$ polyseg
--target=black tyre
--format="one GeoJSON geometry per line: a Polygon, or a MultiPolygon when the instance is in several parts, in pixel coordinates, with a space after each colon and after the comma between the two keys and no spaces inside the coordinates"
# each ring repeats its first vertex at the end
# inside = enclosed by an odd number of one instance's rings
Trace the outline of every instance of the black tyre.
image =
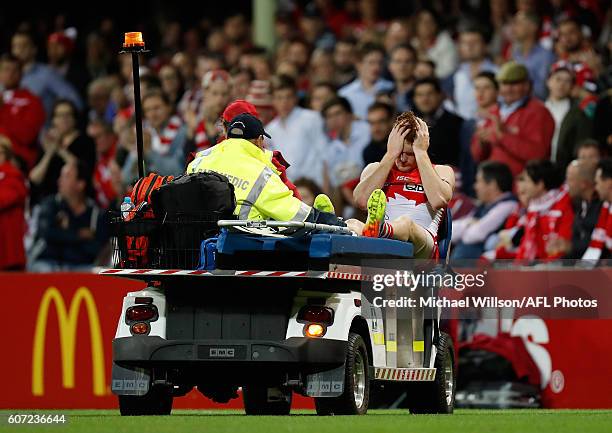
{"type": "Polygon", "coordinates": [[[367,349],[362,336],[354,332],[350,332],[347,344],[347,352],[345,364],[345,375],[344,390],[343,394],[338,397],[319,397],[315,398],[315,406],[318,415],[362,415],[366,413],[369,405],[370,382],[369,371],[369,358],[367,349]]]}
{"type": "Polygon", "coordinates": [[[292,394],[290,389],[276,388],[270,388],[260,385],[249,385],[242,388],[245,412],[248,415],[289,415],[290,413],[292,398],[292,394]]]}
{"type": "Polygon", "coordinates": [[[454,408],[456,384],[456,373],[453,344],[451,338],[445,333],[441,333],[437,347],[437,352],[435,361],[436,373],[436,379],[432,382],[421,382],[411,384],[408,388],[408,399],[410,412],[414,414],[449,414],[453,413],[454,408]]]}
{"type": "Polygon", "coordinates": [[[156,386],[152,388],[145,396],[140,396],[118,395],[120,412],[122,416],[158,415],[170,415],[172,408],[173,398],[169,388],[156,386]]]}

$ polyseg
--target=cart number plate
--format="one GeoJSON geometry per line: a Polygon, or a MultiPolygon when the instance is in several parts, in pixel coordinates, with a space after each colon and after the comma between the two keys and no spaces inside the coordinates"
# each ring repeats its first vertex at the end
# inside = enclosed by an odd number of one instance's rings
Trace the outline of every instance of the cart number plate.
{"type": "Polygon", "coordinates": [[[198,358],[203,359],[218,359],[220,360],[225,359],[229,360],[238,359],[245,359],[246,352],[246,348],[243,346],[218,346],[202,345],[198,347],[198,358]]]}

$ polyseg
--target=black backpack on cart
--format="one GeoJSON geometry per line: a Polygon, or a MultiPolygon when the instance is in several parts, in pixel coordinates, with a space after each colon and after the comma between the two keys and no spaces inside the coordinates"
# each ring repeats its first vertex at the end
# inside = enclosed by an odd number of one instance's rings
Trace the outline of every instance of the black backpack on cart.
{"type": "Polygon", "coordinates": [[[164,185],[152,193],[152,205],[155,216],[161,223],[160,241],[161,247],[161,267],[169,269],[195,269],[198,265],[200,254],[200,248],[202,241],[217,235],[219,231],[217,222],[222,219],[232,219],[236,203],[233,186],[225,176],[212,172],[203,172],[183,175],[164,185]]]}

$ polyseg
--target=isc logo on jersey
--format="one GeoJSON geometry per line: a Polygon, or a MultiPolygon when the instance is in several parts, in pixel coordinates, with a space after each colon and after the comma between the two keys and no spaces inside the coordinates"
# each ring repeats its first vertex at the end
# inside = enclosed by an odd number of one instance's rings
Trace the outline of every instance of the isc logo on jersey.
{"type": "Polygon", "coordinates": [[[404,191],[415,192],[424,192],[424,189],[422,185],[420,184],[405,184],[403,189],[404,191]]]}

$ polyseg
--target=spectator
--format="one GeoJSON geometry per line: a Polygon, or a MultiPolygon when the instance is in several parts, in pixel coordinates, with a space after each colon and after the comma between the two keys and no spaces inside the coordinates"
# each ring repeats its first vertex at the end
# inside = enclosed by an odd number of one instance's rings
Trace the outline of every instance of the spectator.
{"type": "Polygon", "coordinates": [[[115,85],[114,80],[108,76],[103,78],[98,78],[90,82],[87,88],[87,97],[89,109],[88,118],[90,120],[102,120],[107,122],[111,122],[116,114],[118,107],[114,105],[111,98],[115,85]]]}
{"type": "Polygon", "coordinates": [[[452,92],[456,113],[466,120],[476,118],[478,107],[475,96],[474,89],[474,79],[479,73],[484,71],[497,72],[497,67],[491,60],[487,58],[486,49],[486,41],[483,31],[475,27],[467,27],[459,33],[459,53],[462,61],[457,70],[452,76],[451,82],[452,86],[452,92]]]}
{"type": "Polygon", "coordinates": [[[287,60],[297,68],[298,75],[296,78],[296,82],[298,89],[303,96],[309,87],[308,67],[310,59],[311,48],[307,42],[299,38],[294,38],[289,43],[287,54],[287,60]]]}
{"type": "Polygon", "coordinates": [[[309,178],[318,183],[322,183],[322,161],[321,156],[326,148],[327,139],[324,133],[322,120],[320,115],[314,111],[297,106],[297,88],[294,80],[285,76],[278,76],[273,83],[273,102],[277,115],[265,128],[272,137],[272,149],[281,151],[285,159],[291,164],[287,171],[287,176],[291,181],[301,177],[309,178]]]}
{"type": "Polygon", "coordinates": [[[570,64],[563,62],[557,62],[552,68],[547,84],[549,95],[545,103],[555,122],[555,128],[551,144],[551,160],[558,163],[563,170],[575,156],[577,145],[591,135],[591,123],[584,113],[570,97],[574,79],[573,69],[570,64]]]}
{"type": "Polygon", "coordinates": [[[95,32],[92,32],[87,36],[86,45],[85,63],[87,72],[92,79],[103,77],[108,75],[110,71],[111,61],[111,55],[106,42],[101,35],[95,32]]]}
{"type": "Polygon", "coordinates": [[[253,80],[246,97],[247,101],[255,106],[259,114],[259,119],[265,124],[269,123],[276,116],[276,112],[274,106],[272,94],[272,90],[270,81],[253,80]]]}
{"type": "Polygon", "coordinates": [[[407,45],[411,47],[414,55],[413,59],[417,58],[416,52],[413,47],[409,44],[411,37],[411,31],[406,19],[395,19],[390,22],[385,33],[383,44],[386,52],[390,54],[394,48],[400,45],[407,45]]]}
{"type": "Polygon", "coordinates": [[[174,66],[179,72],[181,77],[181,81],[184,85],[186,89],[190,88],[195,85],[197,87],[200,83],[195,82],[195,66],[194,59],[190,56],[184,52],[177,52],[172,58],[170,64],[174,66]]]}
{"type": "Polygon", "coordinates": [[[231,74],[231,99],[234,100],[241,99],[245,99],[254,78],[252,71],[248,69],[242,69],[238,68],[233,70],[231,74]]]}
{"type": "Polygon", "coordinates": [[[512,30],[513,38],[512,46],[510,52],[510,57],[517,62],[525,65],[528,71],[532,81],[534,94],[541,99],[545,99],[546,95],[546,78],[551,65],[554,60],[554,56],[552,52],[541,45],[538,41],[540,25],[540,20],[535,14],[527,12],[517,12],[513,20],[512,30]]]}
{"type": "Polygon", "coordinates": [[[310,83],[327,82],[333,83],[336,71],[333,62],[333,55],[330,51],[326,51],[322,49],[316,49],[312,54],[310,59],[309,70],[310,83]]]}
{"type": "Polygon", "coordinates": [[[370,128],[366,122],[354,118],[350,103],[346,98],[339,97],[327,102],[322,110],[328,132],[332,138],[324,157],[331,188],[337,188],[349,181],[358,178],[364,166],[363,153],[370,140],[370,128]]]}
{"type": "Polygon", "coordinates": [[[479,126],[491,121],[492,114],[490,112],[497,102],[497,96],[499,92],[499,86],[493,72],[485,71],[477,74],[474,78],[474,98],[476,101],[476,121],[479,126]]]}
{"type": "Polygon", "coordinates": [[[496,119],[498,108],[496,104],[497,102],[499,86],[495,78],[495,73],[488,71],[484,71],[477,74],[474,80],[474,94],[477,107],[476,118],[466,121],[466,128],[470,133],[470,143],[464,143],[467,147],[469,144],[470,150],[463,148],[462,152],[461,169],[468,182],[475,177],[476,165],[475,160],[485,143],[481,142],[483,136],[483,132],[495,126],[496,119]]]}
{"type": "Polygon", "coordinates": [[[525,189],[529,202],[523,227],[524,232],[516,254],[517,260],[549,260],[561,258],[568,252],[566,247],[571,239],[574,214],[570,198],[565,188],[562,188],[563,177],[558,167],[548,160],[534,160],[527,164],[525,170],[525,189]]]}
{"type": "Polygon", "coordinates": [[[461,144],[460,139],[463,120],[458,116],[446,110],[443,106],[443,96],[439,81],[435,78],[426,78],[417,81],[414,86],[414,96],[415,114],[426,122],[429,127],[430,141],[429,153],[434,164],[438,164],[455,166],[459,166],[461,144]]]}
{"type": "Polygon", "coordinates": [[[396,109],[399,113],[413,109],[413,89],[415,81],[414,73],[417,57],[416,51],[410,44],[402,44],[396,46],[390,51],[389,70],[394,81],[393,100],[396,109]]]}
{"type": "Polygon", "coordinates": [[[345,38],[337,41],[336,46],[335,44],[333,58],[336,71],[336,75],[335,82],[336,86],[341,87],[353,81],[357,75],[355,67],[356,61],[356,41],[352,38],[345,38]]]}
{"type": "MultiPolygon", "coordinates": [[[[177,176],[184,172],[187,137],[186,126],[180,118],[172,112],[173,108],[166,96],[159,90],[152,90],[143,97],[142,104],[146,130],[150,137],[150,145],[144,156],[147,170],[164,176],[169,175],[177,176]]],[[[128,182],[135,178],[137,171],[137,153],[134,145],[126,160],[123,169],[123,178],[128,182]]]]}
{"type": "Polygon", "coordinates": [[[484,251],[485,242],[489,235],[497,232],[503,227],[506,220],[511,214],[517,210],[518,204],[516,199],[512,194],[513,176],[507,165],[499,162],[491,161],[483,163],[479,166],[474,187],[479,204],[468,217],[453,220],[453,245],[452,258],[457,259],[478,259],[484,251]]]}
{"type": "Polygon", "coordinates": [[[576,18],[568,17],[559,22],[557,27],[558,37],[558,41],[556,47],[559,58],[574,63],[585,63],[597,76],[602,70],[601,60],[584,34],[582,28],[582,24],[576,18]]]}
{"type": "Polygon", "coordinates": [[[609,259],[612,252],[612,159],[607,158],[600,161],[597,167],[595,179],[595,188],[600,198],[603,202],[596,225],[591,235],[591,240],[587,249],[582,258],[583,260],[594,261],[602,259],[609,259]]]}
{"type": "Polygon", "coordinates": [[[577,102],[579,106],[584,112],[588,118],[593,119],[596,111],[599,99],[598,91],[598,87],[596,82],[596,78],[592,70],[584,63],[573,63],[573,67],[576,79],[572,91],[572,96],[577,102]]]}
{"type": "Polygon", "coordinates": [[[472,139],[473,143],[471,147],[474,159],[477,163],[488,159],[502,162],[508,165],[515,176],[522,171],[528,161],[534,159],[550,159],[550,145],[554,130],[554,120],[542,102],[530,96],[530,87],[528,71],[525,66],[514,62],[507,62],[500,70],[497,75],[497,79],[500,84],[500,100],[499,107],[492,107],[489,125],[480,128],[472,139]],[[474,144],[475,139],[479,144],[474,144]]]}
{"type": "Polygon", "coordinates": [[[203,150],[217,144],[222,132],[220,122],[220,118],[224,109],[230,101],[230,76],[225,70],[214,70],[206,73],[202,82],[203,96],[202,105],[198,111],[200,114],[199,118],[196,112],[188,110],[185,114],[186,130],[187,139],[190,141],[187,145],[186,152],[197,151],[203,150]]]}
{"type": "Polygon", "coordinates": [[[582,160],[586,160],[594,165],[598,164],[602,156],[599,144],[596,140],[592,139],[588,139],[578,144],[576,153],[577,159],[582,160]]]}
{"type": "Polygon", "coordinates": [[[38,229],[31,249],[29,253],[28,270],[33,272],[82,271],[90,270],[102,248],[106,238],[103,220],[103,214],[88,194],[91,176],[90,170],[81,162],[75,160],[65,163],[61,170],[61,174],[58,180],[58,194],[49,196],[42,202],[37,225],[38,229]]]}
{"type": "Polygon", "coordinates": [[[159,79],[160,77],[162,91],[167,95],[173,106],[176,106],[180,100],[184,91],[180,73],[178,69],[172,64],[161,66],[159,73],[159,79]]]}
{"type": "Polygon", "coordinates": [[[365,166],[374,162],[380,162],[387,150],[387,140],[393,126],[395,113],[393,107],[387,104],[381,102],[377,102],[370,106],[368,113],[367,120],[370,126],[370,134],[371,138],[370,142],[363,151],[363,160],[365,166]]]}
{"type": "Polygon", "coordinates": [[[241,13],[234,13],[233,15],[229,15],[224,21],[223,30],[225,38],[230,44],[238,46],[244,46],[248,44],[249,30],[248,22],[245,16],[241,13]]]}
{"type": "Polygon", "coordinates": [[[450,35],[447,31],[441,30],[439,17],[432,10],[424,9],[417,14],[415,18],[416,26],[416,35],[412,40],[412,44],[417,50],[420,56],[425,57],[436,63],[435,74],[439,79],[443,79],[451,75],[456,68],[458,61],[457,51],[450,35]]]}
{"type": "Polygon", "coordinates": [[[595,180],[596,164],[585,160],[574,160],[567,166],[566,175],[566,181],[570,198],[572,199],[575,217],[572,229],[572,237],[569,245],[561,247],[565,250],[569,251],[565,257],[569,259],[577,259],[582,257],[590,242],[591,238],[591,234],[597,222],[599,216],[602,203],[595,191],[595,180]]]}
{"type": "Polygon", "coordinates": [[[47,54],[49,66],[57,73],[68,83],[75,87],[81,97],[84,96],[90,76],[81,63],[76,61],[73,57],[76,41],[76,29],[72,28],[61,31],[51,33],[47,39],[47,54]]]}
{"type": "Polygon", "coordinates": [[[3,88],[0,104],[0,133],[6,135],[12,143],[12,154],[18,158],[28,172],[36,162],[39,150],[37,140],[38,135],[44,123],[45,117],[44,109],[39,98],[26,89],[20,88],[21,74],[20,64],[18,59],[9,54],[5,54],[0,59],[0,84],[3,88]]]}
{"type": "Polygon", "coordinates": [[[314,85],[310,93],[309,108],[320,113],[325,103],[337,96],[335,86],[330,82],[319,82],[314,85]]]}
{"type": "Polygon", "coordinates": [[[308,205],[312,207],[314,205],[314,201],[317,196],[323,192],[316,183],[310,179],[306,178],[300,178],[295,181],[295,186],[298,190],[302,201],[308,205]]]}
{"type": "Polygon", "coordinates": [[[204,75],[208,72],[213,70],[224,69],[223,60],[219,55],[211,53],[200,53],[197,57],[192,84],[188,86],[181,99],[178,106],[178,110],[179,115],[184,117],[186,112],[190,110],[195,111],[198,115],[202,114],[197,111],[201,108],[201,102],[203,97],[203,93],[201,85],[204,75]]]}
{"type": "Polygon", "coordinates": [[[384,49],[378,44],[368,43],[359,49],[357,68],[358,72],[358,77],[352,82],[343,87],[338,91],[338,95],[347,99],[350,103],[354,114],[361,119],[365,119],[367,115],[367,110],[371,104],[375,101],[376,94],[382,91],[390,90],[394,87],[392,83],[381,78],[384,56],[384,49]]]}
{"type": "Polygon", "coordinates": [[[269,80],[271,76],[271,69],[267,51],[264,47],[260,47],[254,46],[244,51],[240,57],[239,62],[239,68],[252,70],[255,79],[262,80],[269,80]]]}
{"type": "Polygon", "coordinates": [[[435,62],[428,59],[419,59],[416,64],[414,71],[414,76],[415,80],[419,80],[425,78],[436,78],[435,72],[436,66],[435,62]]]}
{"type": "Polygon", "coordinates": [[[94,140],[96,148],[97,160],[94,168],[93,187],[97,204],[103,209],[113,208],[117,210],[120,205],[118,201],[122,199],[124,191],[122,181],[120,168],[115,160],[117,151],[117,144],[118,138],[114,133],[111,125],[98,120],[94,120],[88,125],[87,134],[94,140]]]}
{"type": "Polygon", "coordinates": [[[0,271],[21,270],[25,269],[26,261],[24,247],[24,236],[26,232],[26,224],[24,213],[28,192],[23,174],[12,161],[11,143],[8,137],[0,134],[0,237],[2,241],[2,248],[0,248],[0,271]]]}
{"type": "Polygon", "coordinates": [[[91,177],[96,158],[95,145],[92,139],[78,129],[78,111],[71,101],[65,100],[57,100],[51,112],[51,125],[44,133],[42,139],[43,154],[29,174],[29,178],[32,185],[34,200],[36,202],[49,195],[54,195],[57,191],[57,182],[63,166],[69,162],[79,161],[88,169],[91,177]]]}
{"type": "Polygon", "coordinates": [[[526,181],[527,177],[526,172],[521,172],[515,179],[515,189],[519,204],[518,208],[507,219],[502,230],[489,236],[485,243],[484,252],[481,258],[491,261],[498,259],[514,259],[516,256],[517,248],[522,238],[524,231],[524,227],[527,209],[530,200],[527,191],[526,181]]]}
{"type": "Polygon", "coordinates": [[[37,48],[33,38],[29,33],[23,32],[18,32],[13,35],[11,43],[11,53],[21,62],[23,75],[21,82],[21,86],[27,89],[36,95],[41,98],[44,107],[47,114],[51,113],[56,100],[61,99],[66,99],[72,102],[77,109],[81,110],[83,106],[81,98],[75,88],[50,67],[42,63],[36,62],[37,48]]]}
{"type": "Polygon", "coordinates": [[[507,0],[492,0],[489,2],[490,8],[490,12],[489,21],[492,27],[492,34],[489,46],[489,50],[496,63],[502,63],[503,53],[508,47],[511,34],[511,27],[510,2],[507,0]]]}
{"type": "Polygon", "coordinates": [[[328,50],[333,49],[336,41],[334,34],[327,29],[325,23],[316,7],[314,3],[311,3],[306,6],[304,13],[300,19],[299,24],[300,29],[306,40],[312,47],[328,50]]]}

